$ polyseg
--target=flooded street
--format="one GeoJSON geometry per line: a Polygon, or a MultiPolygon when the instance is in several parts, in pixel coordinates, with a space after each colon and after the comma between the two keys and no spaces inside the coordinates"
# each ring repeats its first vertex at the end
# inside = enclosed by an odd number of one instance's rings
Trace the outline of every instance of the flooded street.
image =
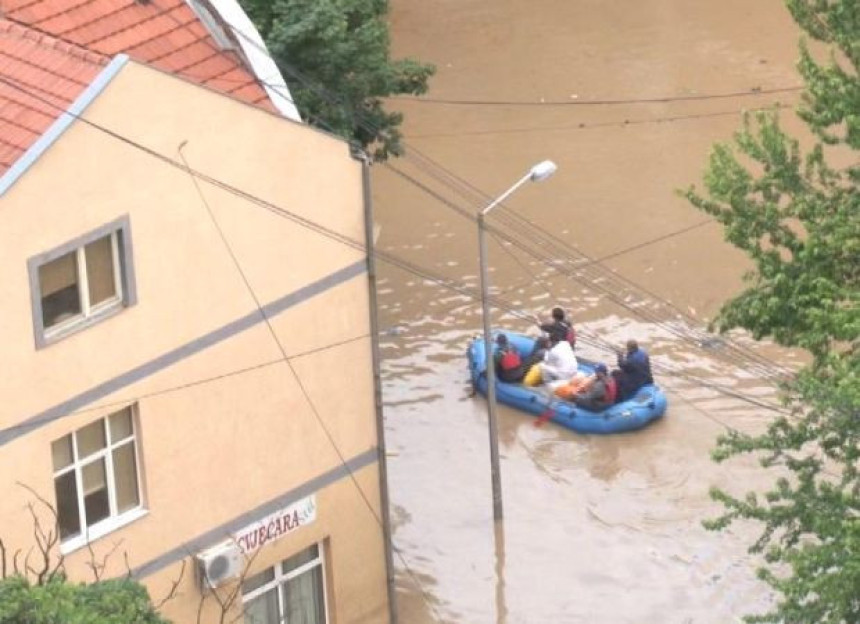
{"type": "MultiPolygon", "coordinates": [[[[797,30],[780,0],[706,2],[702,0],[424,0],[391,0],[394,57],[414,56],[438,66],[426,103],[403,99],[390,104],[407,115],[403,130],[409,156],[373,169],[373,192],[380,250],[403,261],[400,266],[379,262],[379,295],[386,429],[400,620],[405,623],[724,623],[766,608],[774,597],[754,576],[755,560],[745,552],[756,531],[743,525],[719,534],[704,531],[700,522],[720,510],[707,496],[712,485],[738,492],[770,483],[754,461],[744,459],[717,466],[709,457],[717,436],[728,428],[759,431],[772,413],[708,387],[707,383],[773,403],[773,389],[761,376],[777,371],[762,358],[795,367],[797,356],[735,336],[743,351],[722,342],[703,340],[700,331],[726,298],[739,291],[747,260],[722,240],[722,230],[674,193],[700,181],[712,143],[727,140],[741,126],[741,111],[797,101],[797,30]],[[557,162],[559,171],[545,183],[525,185],[488,219],[492,226],[519,235],[515,214],[557,237],[532,236],[519,247],[489,239],[492,291],[508,305],[495,307],[493,326],[535,333],[518,313],[546,313],[556,302],[569,310],[582,338],[577,352],[612,364],[611,354],[600,346],[636,338],[649,350],[670,403],[666,418],[639,432],[614,436],[584,436],[501,406],[498,414],[505,521],[503,553],[494,547],[486,405],[482,397],[471,397],[465,358],[469,338],[482,331],[480,303],[402,267],[406,262],[472,290],[478,286],[477,225],[456,211],[474,214],[544,158],[557,162]]],[[[799,126],[788,109],[782,117],[789,130],[799,126]]]]}

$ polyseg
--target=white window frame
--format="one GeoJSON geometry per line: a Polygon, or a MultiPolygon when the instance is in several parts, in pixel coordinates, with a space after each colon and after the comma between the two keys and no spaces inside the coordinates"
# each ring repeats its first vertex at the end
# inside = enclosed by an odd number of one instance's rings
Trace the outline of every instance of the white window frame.
{"type": "MultiPolygon", "coordinates": [[[[316,558],[286,573],[283,572],[283,565],[289,558],[284,559],[269,569],[274,569],[274,578],[262,586],[246,594],[242,594],[242,605],[274,589],[277,591],[278,617],[279,624],[290,624],[285,620],[283,596],[284,585],[289,581],[317,567],[321,567],[321,581],[323,594],[324,616],[324,624],[330,624],[326,571],[326,553],[323,541],[310,545],[306,548],[317,546],[318,554],[316,558]]],[[[260,570],[257,574],[264,573],[266,569],[260,570]]],[[[301,550],[293,554],[299,554],[301,550]]]]}
{"type": "Polygon", "coordinates": [[[31,291],[32,315],[36,347],[42,348],[65,337],[101,321],[136,303],[137,299],[132,254],[130,221],[127,215],[48,252],[28,259],[28,263],[31,291]],[[74,317],[47,328],[44,325],[42,306],[42,292],[39,275],[39,268],[70,253],[76,253],[76,259],[78,295],[81,303],[81,312],[74,317]],[[85,247],[91,242],[110,236],[114,278],[115,296],[94,306],[90,302],[85,247]]]}
{"type": "Polygon", "coordinates": [[[70,472],[75,471],[75,483],[77,496],[80,533],[61,542],[60,547],[61,554],[67,554],[84,546],[89,543],[134,521],[148,513],[144,505],[142,482],[140,449],[138,443],[138,421],[136,405],[131,405],[89,423],[70,432],[59,439],[70,435],[72,444],[72,464],[61,469],[53,471],[53,481],[70,472]],[[136,485],[139,502],[137,506],[122,513],[117,513],[113,458],[113,451],[129,443],[134,447],[136,485]],[[85,516],[85,497],[82,474],[84,467],[104,459],[106,484],[108,492],[109,516],[88,528],[85,516]],[[75,433],[96,422],[101,422],[104,428],[106,444],[104,448],[88,456],[82,460],[78,458],[77,437],[75,433]],[[117,441],[112,441],[109,421],[110,415],[130,408],[132,430],[130,435],[117,441]]]}

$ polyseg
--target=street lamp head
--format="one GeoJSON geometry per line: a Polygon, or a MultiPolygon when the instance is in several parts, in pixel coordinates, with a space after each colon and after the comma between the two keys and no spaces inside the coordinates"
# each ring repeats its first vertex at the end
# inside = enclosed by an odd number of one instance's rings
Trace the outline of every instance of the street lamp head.
{"type": "Polygon", "coordinates": [[[543,181],[552,175],[557,170],[557,166],[552,160],[545,160],[533,166],[530,172],[530,180],[534,182],[543,181]]]}

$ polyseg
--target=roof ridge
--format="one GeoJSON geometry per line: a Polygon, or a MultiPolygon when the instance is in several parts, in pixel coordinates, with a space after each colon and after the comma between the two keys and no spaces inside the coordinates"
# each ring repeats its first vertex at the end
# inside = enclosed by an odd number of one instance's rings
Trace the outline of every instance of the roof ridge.
{"type": "Polygon", "coordinates": [[[0,21],[0,32],[8,32],[36,42],[89,63],[101,65],[106,65],[110,58],[106,55],[74,43],[56,35],[49,33],[31,25],[20,22],[7,16],[1,16],[0,21]]]}

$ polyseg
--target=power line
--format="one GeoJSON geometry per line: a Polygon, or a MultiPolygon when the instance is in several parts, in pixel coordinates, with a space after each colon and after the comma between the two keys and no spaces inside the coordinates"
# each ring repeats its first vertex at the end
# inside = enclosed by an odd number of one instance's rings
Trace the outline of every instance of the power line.
{"type": "MultiPolygon", "coordinates": [[[[416,149],[410,147],[407,153],[407,157],[412,156],[412,152],[417,153],[425,171],[430,173],[452,188],[465,189],[480,200],[486,202],[488,196],[455,175],[416,149]]],[[[323,86],[315,84],[288,62],[280,63],[295,77],[329,103],[342,106],[346,108],[345,104],[323,86]]],[[[777,367],[774,363],[729,341],[725,340],[732,350],[740,354],[744,354],[748,359],[758,361],[764,366],[777,367]]],[[[628,285],[639,289],[658,301],[669,306],[685,318],[690,319],[689,315],[672,304],[644,288],[623,277],[619,276],[628,285]]],[[[374,133],[379,130],[378,125],[366,122],[366,116],[359,111],[352,111],[356,116],[359,126],[374,133]]],[[[240,29],[236,28],[228,23],[231,29],[237,34],[271,58],[268,50],[261,46],[240,29]]],[[[551,240],[556,244],[560,242],[557,238],[542,230],[534,224],[523,219],[529,226],[543,233],[544,242],[551,240]]],[[[608,296],[627,309],[641,316],[641,313],[612,296],[611,290],[601,289],[608,296]]],[[[700,334],[692,337],[695,344],[701,344],[706,340],[710,340],[709,336],[704,337],[700,334]]],[[[577,250],[580,256],[587,259],[589,264],[598,264],[577,250]]],[[[570,250],[565,244],[561,243],[562,249],[570,250]]],[[[512,218],[521,218],[516,213],[512,213],[512,218]]],[[[669,328],[673,333],[682,337],[678,332],[669,328]]],[[[592,280],[590,285],[597,286],[596,281],[592,280]]],[[[602,278],[606,279],[610,275],[605,273],[602,278]]],[[[512,212],[502,206],[502,211],[512,212]]],[[[784,373],[792,373],[788,369],[784,369],[784,373]]],[[[720,97],[727,96],[734,94],[721,94],[720,97]]],[[[553,263],[554,269],[558,267],[553,263]]],[[[693,322],[699,322],[693,318],[693,322]]],[[[608,270],[601,266],[604,271],[608,270]]]]}
{"type": "Polygon", "coordinates": [[[566,130],[575,131],[611,127],[622,127],[696,120],[738,115],[747,112],[757,112],[776,109],[793,108],[789,105],[784,105],[778,102],[769,106],[750,109],[735,109],[704,113],[686,114],[638,119],[629,119],[590,123],[586,122],[546,126],[537,126],[518,128],[505,128],[493,130],[463,130],[455,132],[422,133],[408,135],[412,139],[420,139],[465,136],[512,134],[566,130]]]}
{"type": "Polygon", "coordinates": [[[576,98],[565,100],[503,100],[477,99],[473,100],[436,98],[419,96],[397,96],[391,99],[408,101],[425,104],[460,106],[536,107],[602,106],[623,105],[652,104],[693,101],[702,101],[757,96],[781,93],[795,92],[803,90],[804,86],[791,86],[787,87],[765,88],[755,87],[748,90],[708,94],[696,94],[632,98],[607,98],[588,100],[576,98]]]}
{"type": "MultiPolygon", "coordinates": [[[[292,75],[314,91],[328,102],[334,104],[343,106],[345,105],[323,87],[314,84],[300,72],[287,62],[281,63],[292,75]]],[[[424,162],[425,173],[429,170],[427,166],[428,163],[437,170],[447,177],[448,185],[453,184],[454,188],[460,187],[461,188],[470,186],[464,181],[457,178],[457,176],[446,170],[440,165],[422,154],[416,148],[410,147],[407,151],[407,157],[412,156],[412,153],[417,153],[424,162]]],[[[634,285],[630,280],[626,280],[629,285],[633,285],[647,293],[653,298],[673,308],[683,316],[689,319],[688,315],[677,307],[638,285],[634,285]]],[[[362,116],[360,111],[353,111],[356,115],[360,126],[373,132],[378,131],[378,126],[362,120],[362,116]]],[[[230,25],[233,30],[243,37],[256,47],[268,55],[268,51],[264,48],[260,46],[240,30],[230,25]]],[[[777,366],[772,362],[768,361],[757,354],[747,351],[747,357],[760,361],[765,360],[766,365],[773,367],[777,366]]],[[[486,200],[487,196],[473,187],[470,187],[473,193],[486,200]]],[[[730,341],[723,341],[732,346],[730,347],[736,351],[745,352],[743,348],[730,343],[730,341]]],[[[700,344],[704,339],[700,336],[693,339],[696,344],[700,344]]],[[[526,221],[532,227],[538,229],[533,223],[526,221]]],[[[592,260],[580,252],[580,256],[585,257],[590,261],[592,260]]],[[[605,294],[611,295],[610,291],[604,289],[605,294]]],[[[636,312],[628,306],[625,306],[629,310],[636,312]]],[[[789,373],[792,372],[786,369],[785,372],[789,373]]],[[[390,168],[391,164],[385,163],[390,168]]],[[[503,206],[503,211],[508,209],[503,206]]],[[[550,236],[546,232],[544,232],[545,235],[550,236]]],[[[617,304],[621,302],[616,299],[617,304]]],[[[472,214],[469,218],[474,218],[472,214]]]]}
{"type": "MultiPolygon", "coordinates": [[[[487,230],[505,240],[511,245],[536,258],[550,268],[576,281],[582,282],[588,287],[601,291],[613,302],[636,315],[663,328],[682,339],[690,341],[701,347],[702,341],[712,339],[712,335],[700,336],[691,336],[687,331],[668,325],[654,314],[632,306],[625,301],[612,289],[598,283],[599,278],[584,278],[581,274],[582,269],[576,267],[572,261],[570,269],[558,262],[556,258],[525,244],[520,238],[532,238],[541,247],[552,246],[554,237],[539,230],[537,235],[531,228],[531,222],[523,219],[524,223],[514,223],[504,230],[487,223],[487,230]],[[516,236],[512,235],[511,231],[516,232],[516,236]]],[[[416,186],[470,221],[475,221],[475,216],[431,189],[419,181],[393,166],[389,165],[389,169],[409,180],[416,186]]],[[[771,368],[759,368],[760,374],[770,378],[774,373],[771,362],[771,368]]],[[[672,304],[664,302],[683,314],[681,310],[672,304]]],[[[503,213],[511,212],[506,208],[501,207],[503,213]]]]}
{"type": "MultiPolygon", "coordinates": [[[[85,124],[153,157],[161,161],[246,200],[294,222],[321,235],[368,254],[363,244],[251,194],[189,167],[135,141],[78,115],[63,111],[85,124]]],[[[413,274],[470,297],[477,298],[477,293],[470,287],[458,285],[455,281],[434,275],[425,269],[388,253],[377,250],[373,252],[378,258],[413,274]]],[[[33,93],[15,82],[4,77],[0,77],[0,82],[26,93],[61,111],[59,106],[33,93]]],[[[694,377],[686,377],[714,388],[731,396],[736,396],[754,404],[770,409],[774,408],[757,402],[719,386],[694,377]]],[[[493,299],[493,304],[501,308],[507,307],[497,299],[493,299]]],[[[496,234],[503,235],[503,231],[492,229],[496,234]]],[[[516,313],[516,308],[508,308],[512,313],[516,313]]]]}

